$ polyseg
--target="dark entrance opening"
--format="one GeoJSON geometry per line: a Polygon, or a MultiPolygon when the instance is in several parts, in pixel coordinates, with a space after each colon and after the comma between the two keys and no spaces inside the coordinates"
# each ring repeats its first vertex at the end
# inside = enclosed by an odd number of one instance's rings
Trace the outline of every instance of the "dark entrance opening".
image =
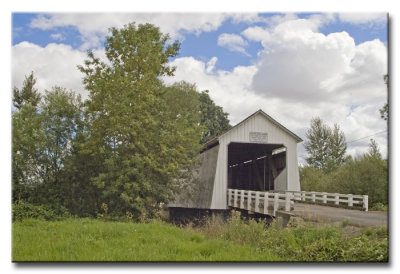
{"type": "Polygon", "coordinates": [[[286,167],[286,148],[281,144],[270,144],[242,143],[233,142],[228,145],[228,188],[237,189],[263,191],[275,190],[275,180],[278,176],[286,167]]]}

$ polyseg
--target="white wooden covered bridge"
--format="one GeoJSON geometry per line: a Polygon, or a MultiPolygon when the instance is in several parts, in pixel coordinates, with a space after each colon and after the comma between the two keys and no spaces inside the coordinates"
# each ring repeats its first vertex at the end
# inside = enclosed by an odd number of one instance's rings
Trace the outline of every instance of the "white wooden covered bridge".
{"type": "Polygon", "coordinates": [[[274,217],[277,211],[283,211],[288,212],[294,209],[295,203],[300,202],[319,203],[336,206],[357,207],[364,210],[368,210],[368,197],[345,194],[337,194],[310,192],[301,191],[300,185],[297,152],[297,144],[303,140],[263,111],[259,110],[221,135],[212,139],[206,143],[203,150],[198,159],[198,164],[188,191],[180,194],[175,201],[169,204],[170,214],[174,215],[191,214],[195,211],[221,212],[234,208],[253,213],[268,215],[274,217]]]}

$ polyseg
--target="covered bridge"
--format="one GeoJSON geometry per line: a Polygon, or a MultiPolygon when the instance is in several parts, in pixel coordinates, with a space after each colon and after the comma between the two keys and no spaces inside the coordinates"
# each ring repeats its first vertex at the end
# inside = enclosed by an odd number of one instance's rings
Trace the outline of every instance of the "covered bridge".
{"type": "Polygon", "coordinates": [[[229,209],[228,202],[228,189],[233,189],[263,191],[300,191],[300,187],[297,154],[297,145],[302,139],[260,109],[221,135],[212,139],[207,142],[198,158],[198,163],[187,191],[182,191],[175,201],[169,204],[170,214],[190,214],[189,211],[220,211],[229,209]]]}

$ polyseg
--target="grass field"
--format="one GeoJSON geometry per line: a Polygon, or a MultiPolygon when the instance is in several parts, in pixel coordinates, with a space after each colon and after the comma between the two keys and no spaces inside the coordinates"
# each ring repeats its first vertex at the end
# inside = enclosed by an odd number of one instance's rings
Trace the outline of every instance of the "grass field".
{"type": "Polygon", "coordinates": [[[12,261],[19,261],[233,261],[237,260],[254,261],[275,261],[280,259],[266,252],[258,253],[250,246],[236,244],[229,241],[218,239],[208,239],[201,233],[186,231],[168,224],[158,222],[147,224],[126,223],[118,222],[104,222],[99,220],[81,219],[71,219],[55,222],[51,222],[29,219],[22,222],[13,223],[13,242],[12,261]]]}
{"type": "Polygon", "coordinates": [[[93,219],[68,219],[61,221],[45,221],[34,219],[27,219],[20,222],[14,222],[12,232],[12,258],[13,262],[34,261],[134,261],[140,262],[159,261],[214,261],[261,261],[265,262],[292,261],[388,261],[387,229],[372,229],[352,235],[346,235],[341,227],[318,228],[314,227],[303,227],[284,229],[269,228],[265,229],[262,224],[254,222],[246,224],[239,219],[235,218],[225,224],[210,222],[202,228],[185,227],[181,228],[158,221],[147,223],[109,222],[93,219]]]}

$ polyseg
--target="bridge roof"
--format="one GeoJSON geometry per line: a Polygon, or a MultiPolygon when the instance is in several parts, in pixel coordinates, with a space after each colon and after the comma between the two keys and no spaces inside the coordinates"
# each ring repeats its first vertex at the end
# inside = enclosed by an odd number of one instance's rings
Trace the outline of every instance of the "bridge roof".
{"type": "Polygon", "coordinates": [[[298,143],[303,141],[300,137],[285,127],[273,118],[263,111],[264,110],[259,109],[259,110],[249,116],[228,130],[218,136],[211,139],[204,144],[205,149],[212,147],[217,144],[218,144],[218,139],[223,135],[227,134],[232,130],[240,125],[244,123],[252,117],[260,114],[279,128],[283,130],[286,133],[294,138],[298,143]]]}

